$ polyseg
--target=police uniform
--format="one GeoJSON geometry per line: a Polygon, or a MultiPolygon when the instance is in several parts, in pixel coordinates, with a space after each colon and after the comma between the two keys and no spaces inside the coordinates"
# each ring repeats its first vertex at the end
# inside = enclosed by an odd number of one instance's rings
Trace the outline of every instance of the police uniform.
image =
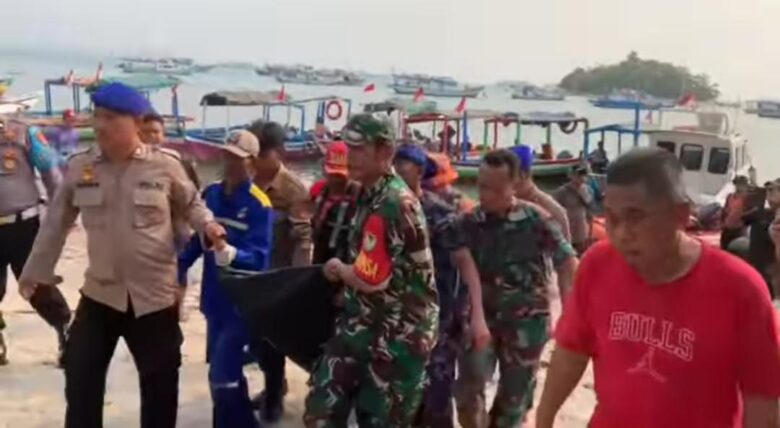
{"type": "MultiPolygon", "coordinates": [[[[353,405],[360,427],[410,427],[421,403],[426,374],[425,367],[436,340],[438,321],[438,298],[434,277],[434,270],[425,218],[419,202],[400,177],[391,173],[383,176],[371,187],[363,189],[358,199],[354,225],[351,233],[349,258],[355,276],[368,285],[376,286],[388,284],[384,290],[369,294],[347,286],[344,292],[345,308],[337,322],[335,335],[327,342],[323,356],[313,369],[310,383],[312,388],[306,400],[305,422],[308,427],[344,427],[353,405]]],[[[345,140],[349,144],[371,144],[379,138],[392,141],[392,132],[389,125],[365,115],[352,117],[347,126],[345,140]],[[356,140],[351,140],[354,133],[361,134],[356,140]]]]}
{"type": "MultiPolygon", "coordinates": [[[[28,128],[20,123],[8,121],[2,123],[13,135],[8,139],[0,128],[0,302],[6,291],[6,274],[9,264],[15,276],[19,277],[30,253],[39,225],[41,196],[36,179],[35,170],[40,173],[49,200],[54,195],[61,181],[57,155],[46,144],[45,138],[34,128],[28,128]]],[[[32,305],[42,318],[57,330],[62,347],[65,335],[65,329],[70,319],[70,310],[61,293],[52,284],[38,288],[30,301],[32,305]]],[[[5,362],[5,347],[2,342],[2,331],[4,323],[0,312],[0,364],[5,362]]]]}
{"type": "MultiPolygon", "coordinates": [[[[112,162],[96,148],[71,158],[61,187],[51,204],[22,276],[24,283],[52,284],[55,280],[54,270],[69,230],[80,213],[86,234],[88,262],[81,298],[70,330],[65,352],[65,392],[67,404],[65,423],[66,428],[102,427],[103,399],[107,369],[119,338],[124,338],[139,372],[141,395],[141,428],[175,428],[178,399],[178,371],[181,360],[180,346],[182,342],[176,302],[177,260],[173,219],[178,216],[186,217],[196,232],[203,233],[214,219],[176,159],[153,147],[139,143],[130,158],[121,162],[112,162]]],[[[92,95],[95,106],[138,117],[150,108],[146,99],[132,89],[121,84],[108,84],[92,95]]]]}

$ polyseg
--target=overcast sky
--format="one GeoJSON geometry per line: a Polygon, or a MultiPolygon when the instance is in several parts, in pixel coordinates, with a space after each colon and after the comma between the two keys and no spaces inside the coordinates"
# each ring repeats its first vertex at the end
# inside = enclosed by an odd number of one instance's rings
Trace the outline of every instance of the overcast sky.
{"type": "Polygon", "coordinates": [[[780,57],[776,42],[780,40],[780,0],[124,0],[22,0],[3,6],[0,15],[0,48],[50,48],[115,54],[186,55],[206,61],[227,60],[301,62],[327,66],[342,66],[380,72],[396,70],[449,74],[464,80],[483,81],[507,79],[554,83],[573,68],[617,61],[634,49],[644,58],[653,58],[685,65],[697,72],[707,72],[730,97],[780,96],[780,57]]]}

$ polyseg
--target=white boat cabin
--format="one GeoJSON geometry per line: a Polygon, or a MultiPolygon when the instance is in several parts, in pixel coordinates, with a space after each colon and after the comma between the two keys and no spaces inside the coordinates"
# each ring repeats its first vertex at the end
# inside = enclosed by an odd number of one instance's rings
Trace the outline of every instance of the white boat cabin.
{"type": "Polygon", "coordinates": [[[704,205],[715,202],[723,204],[727,195],[733,191],[732,181],[736,175],[745,175],[755,182],[755,172],[753,168],[746,138],[729,129],[728,115],[718,112],[695,112],[699,124],[692,126],[683,126],[667,129],[647,131],[650,147],[659,147],[670,151],[678,157],[683,167],[685,184],[689,196],[696,205],[704,205]]]}

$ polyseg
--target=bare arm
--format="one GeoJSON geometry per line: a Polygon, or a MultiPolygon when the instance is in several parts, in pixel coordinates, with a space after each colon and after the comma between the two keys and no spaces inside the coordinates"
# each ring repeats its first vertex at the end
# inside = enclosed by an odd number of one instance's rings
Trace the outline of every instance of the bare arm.
{"type": "Polygon", "coordinates": [[[769,398],[746,394],[743,393],[743,399],[744,407],[743,420],[744,428],[780,428],[780,406],[778,398],[769,398]]]}
{"type": "Polygon", "coordinates": [[[536,428],[552,428],[557,414],[563,404],[581,379],[589,360],[588,356],[569,351],[557,346],[553,352],[539,407],[536,416],[536,428]]]}
{"type": "Polygon", "coordinates": [[[558,278],[558,284],[561,301],[565,301],[568,294],[572,289],[577,268],[579,263],[577,257],[569,257],[563,263],[556,267],[556,270],[558,278]]]}

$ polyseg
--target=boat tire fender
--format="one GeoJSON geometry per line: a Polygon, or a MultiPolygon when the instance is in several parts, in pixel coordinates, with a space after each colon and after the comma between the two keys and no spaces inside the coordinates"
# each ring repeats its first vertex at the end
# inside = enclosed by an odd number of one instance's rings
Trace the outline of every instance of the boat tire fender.
{"type": "Polygon", "coordinates": [[[567,134],[571,134],[572,133],[577,129],[578,124],[575,120],[570,122],[564,122],[559,124],[560,129],[563,133],[567,134]]]}
{"type": "Polygon", "coordinates": [[[337,120],[341,118],[343,113],[343,108],[341,104],[338,100],[332,100],[327,103],[326,108],[326,114],[328,118],[333,121],[337,120]]]}

